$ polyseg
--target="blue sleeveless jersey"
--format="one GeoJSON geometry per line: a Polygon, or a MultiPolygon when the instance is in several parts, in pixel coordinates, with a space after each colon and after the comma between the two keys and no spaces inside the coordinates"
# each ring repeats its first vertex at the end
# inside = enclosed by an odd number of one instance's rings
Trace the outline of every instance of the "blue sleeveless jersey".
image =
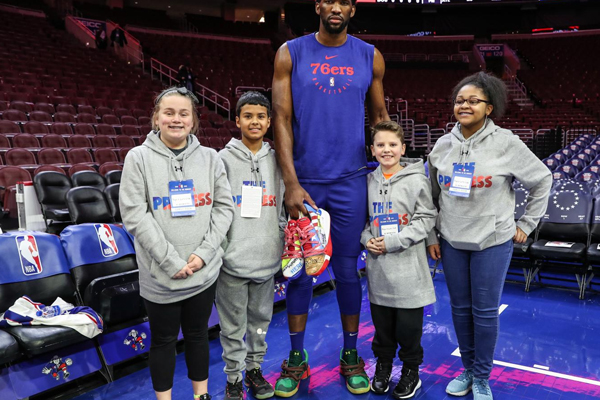
{"type": "Polygon", "coordinates": [[[364,122],[365,112],[365,98],[372,81],[373,69],[374,47],[348,34],[346,43],[338,47],[328,47],[319,43],[313,33],[287,42],[293,65],[291,83],[293,106],[294,160],[296,172],[300,182],[315,183],[327,183],[367,174],[366,163],[364,122]]]}

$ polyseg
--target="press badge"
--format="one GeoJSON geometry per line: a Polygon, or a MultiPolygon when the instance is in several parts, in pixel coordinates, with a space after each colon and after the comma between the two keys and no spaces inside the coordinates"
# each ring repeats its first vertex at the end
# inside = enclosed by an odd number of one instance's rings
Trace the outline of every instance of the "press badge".
{"type": "Polygon", "coordinates": [[[179,181],[173,181],[169,182],[169,194],[171,209],[171,213],[172,217],[193,216],[196,212],[194,201],[194,196],[193,191],[194,187],[192,178],[191,180],[179,181]]]}
{"type": "Polygon", "coordinates": [[[263,195],[261,186],[248,186],[244,185],[242,188],[241,215],[241,217],[246,218],[260,218],[262,207],[262,199],[263,195]]]}
{"type": "Polygon", "coordinates": [[[397,213],[382,215],[378,217],[380,232],[380,236],[383,236],[391,234],[395,234],[399,232],[399,217],[397,213]]]}
{"type": "Polygon", "coordinates": [[[473,165],[459,164],[455,164],[453,169],[453,173],[451,183],[449,190],[449,194],[454,196],[463,197],[469,197],[475,168],[473,165]]]}

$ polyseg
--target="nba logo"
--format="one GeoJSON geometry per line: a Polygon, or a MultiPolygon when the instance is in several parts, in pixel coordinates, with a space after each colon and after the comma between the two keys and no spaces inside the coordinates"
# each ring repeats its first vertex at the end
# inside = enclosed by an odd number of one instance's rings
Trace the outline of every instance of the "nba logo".
{"type": "Polygon", "coordinates": [[[335,81],[334,77],[330,77],[330,85],[331,87],[335,86],[335,81]]]}
{"type": "Polygon", "coordinates": [[[95,224],[94,226],[96,230],[99,241],[101,252],[104,257],[109,257],[117,255],[119,251],[110,225],[106,224],[95,224]]]}
{"type": "Polygon", "coordinates": [[[37,243],[35,237],[28,235],[24,235],[15,237],[18,252],[19,250],[20,261],[24,275],[29,276],[40,274],[43,269],[37,243]]]}

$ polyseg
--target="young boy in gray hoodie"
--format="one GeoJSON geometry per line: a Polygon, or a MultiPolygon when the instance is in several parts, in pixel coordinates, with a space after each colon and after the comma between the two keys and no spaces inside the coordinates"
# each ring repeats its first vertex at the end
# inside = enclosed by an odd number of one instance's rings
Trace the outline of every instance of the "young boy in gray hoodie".
{"type": "Polygon", "coordinates": [[[392,396],[397,399],[412,398],[421,385],[417,368],[423,361],[423,349],[421,345],[424,306],[435,303],[435,295],[426,254],[425,240],[435,224],[437,213],[432,200],[431,186],[426,176],[422,160],[403,158],[405,147],[402,128],[396,122],[384,121],[373,127],[371,151],[381,165],[368,176],[368,198],[370,222],[366,226],[361,236],[361,243],[368,249],[367,264],[368,290],[375,333],[372,348],[377,361],[376,371],[371,383],[371,391],[380,394],[387,392],[396,350],[400,346],[398,355],[403,363],[402,374],[392,396]]]}
{"type": "Polygon", "coordinates": [[[277,164],[273,148],[263,138],[270,125],[270,104],[266,97],[257,92],[246,92],[239,100],[236,107],[236,122],[242,133],[242,140],[232,139],[219,154],[224,164],[232,190],[235,212],[232,224],[224,244],[225,252],[217,286],[216,305],[219,313],[221,330],[220,336],[225,364],[224,371],[227,375],[225,399],[243,400],[242,371],[247,370],[244,382],[255,398],[264,399],[274,396],[274,388],[262,376],[261,366],[267,349],[265,338],[272,316],[274,292],[274,276],[280,268],[283,248],[283,232],[286,222],[282,214],[284,188],[280,169],[277,164]]]}

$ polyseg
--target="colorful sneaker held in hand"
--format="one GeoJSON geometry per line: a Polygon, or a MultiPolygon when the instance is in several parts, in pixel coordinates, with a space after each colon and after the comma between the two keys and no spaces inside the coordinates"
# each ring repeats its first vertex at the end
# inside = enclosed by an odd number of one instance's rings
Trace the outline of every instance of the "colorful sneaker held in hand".
{"type": "Polygon", "coordinates": [[[314,229],[314,233],[299,220],[301,235],[302,248],[304,253],[305,262],[304,262],[307,274],[313,276],[320,275],[327,267],[332,254],[331,229],[331,221],[329,213],[323,209],[315,209],[306,204],[306,208],[309,213],[310,222],[314,229]]]}
{"type": "Polygon", "coordinates": [[[284,231],[285,237],[284,251],[282,257],[282,271],[285,278],[289,280],[292,280],[300,276],[302,269],[304,266],[304,259],[302,254],[300,238],[300,231],[297,220],[290,219],[287,226],[284,231]]]}

